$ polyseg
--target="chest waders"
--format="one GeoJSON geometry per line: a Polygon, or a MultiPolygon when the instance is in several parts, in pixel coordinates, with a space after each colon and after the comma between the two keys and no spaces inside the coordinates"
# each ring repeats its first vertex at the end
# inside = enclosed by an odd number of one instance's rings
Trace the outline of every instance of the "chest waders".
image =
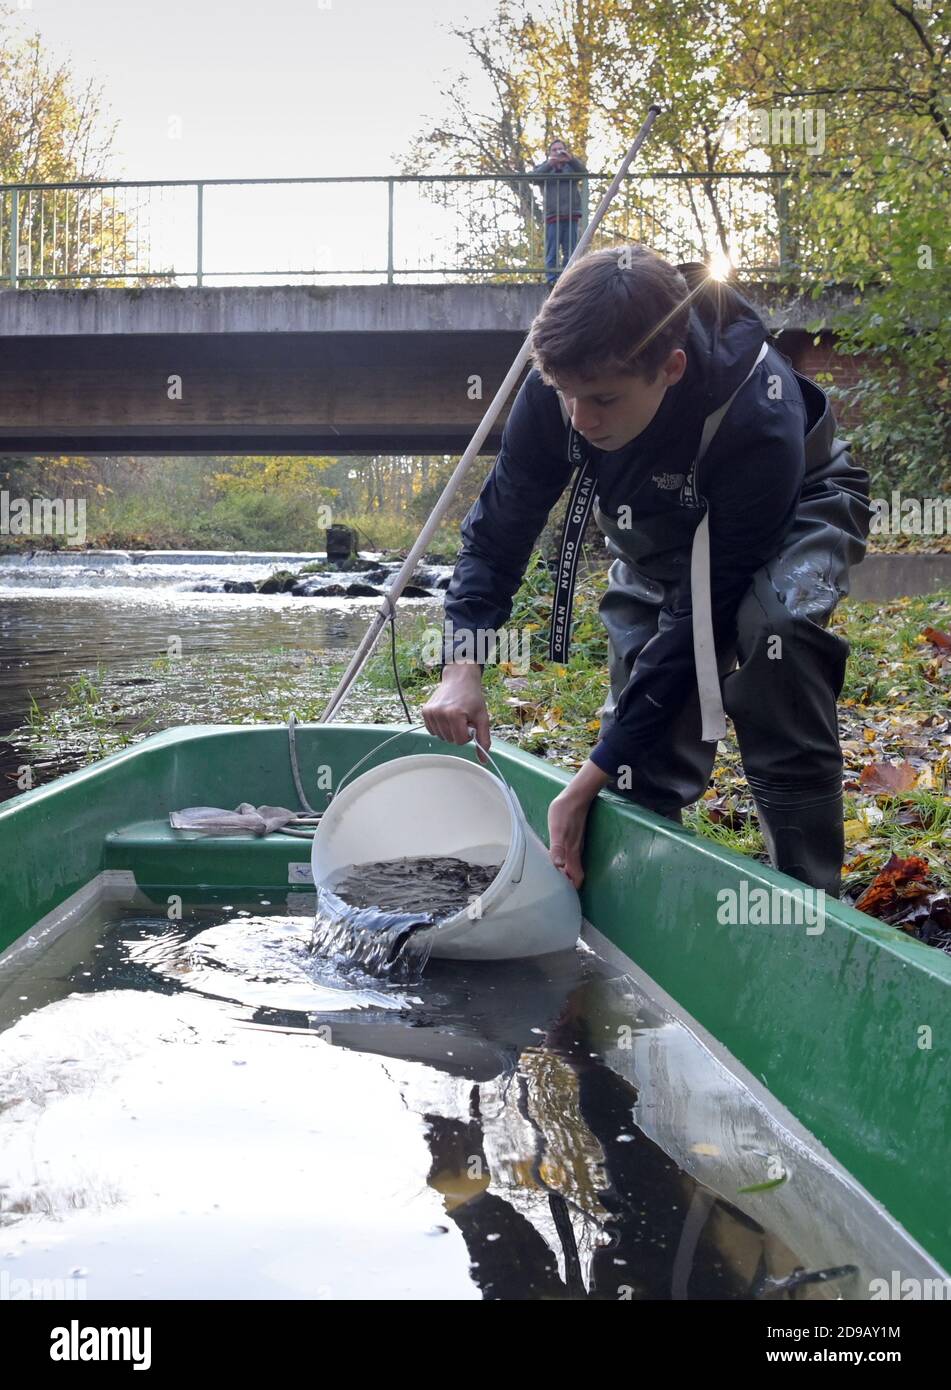
{"type": "Polygon", "coordinates": [[[841,755],[836,713],[849,643],[827,630],[832,611],[849,588],[849,569],[864,557],[870,517],[868,474],[853,463],[846,442],[835,437],[835,422],[824,393],[809,379],[796,372],[806,410],[805,475],[795,519],[777,555],[756,572],[737,609],[735,637],[728,647],[715,650],[710,614],[708,517],[700,461],[726,409],[707,419],[695,462],[682,484],[678,506],[659,516],[636,517],[624,528],[598,506],[596,464],[568,421],[569,458],[580,467],[570,497],[560,549],[549,656],[563,663],[567,657],[575,570],[585,523],[591,510],[614,558],[598,612],[609,639],[610,692],[601,711],[601,737],[608,731],[637,656],[664,623],[690,573],[697,686],[649,749],[612,789],[663,815],[680,821],[682,808],[698,800],[710,781],[724,710],[733,720],[745,773],[773,866],[837,897],[844,849],[841,755]]]}

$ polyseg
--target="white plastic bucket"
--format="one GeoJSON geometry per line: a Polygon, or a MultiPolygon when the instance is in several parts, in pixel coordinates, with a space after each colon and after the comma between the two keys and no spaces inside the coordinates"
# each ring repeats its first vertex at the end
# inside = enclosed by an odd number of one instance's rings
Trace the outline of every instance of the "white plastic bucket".
{"type": "Polygon", "coordinates": [[[536,956],[574,947],[581,928],[580,900],[570,880],[552,864],[547,847],[528,825],[511,787],[480,765],[454,755],[420,754],[397,758],[373,768],[337,792],[321,819],[313,842],[312,865],[315,884],[330,889],[341,872],[357,863],[416,856],[454,856],[476,864],[502,864],[498,874],[475,902],[433,929],[432,957],[465,960],[498,960],[536,956]]]}

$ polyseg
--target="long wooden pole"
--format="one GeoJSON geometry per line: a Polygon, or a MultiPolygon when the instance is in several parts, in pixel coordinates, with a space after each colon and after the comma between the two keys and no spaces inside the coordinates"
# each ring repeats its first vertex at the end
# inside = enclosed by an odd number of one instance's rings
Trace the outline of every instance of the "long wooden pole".
{"type": "MultiPolygon", "coordinates": [[[[529,330],[518,353],[441,495],[397,574],[387,589],[381,607],[355,652],[346,670],[325,708],[319,722],[328,723],[341,705],[347,691],[369,657],[399,595],[414,573],[418,562],[452,502],[467,471],[480,450],[527,362],[531,348],[531,334],[529,330]]],[[[650,107],[646,118],[586,229],[581,236],[565,268],[585,252],[631,165],[648,136],[661,108],[655,104],[650,107]]]]}

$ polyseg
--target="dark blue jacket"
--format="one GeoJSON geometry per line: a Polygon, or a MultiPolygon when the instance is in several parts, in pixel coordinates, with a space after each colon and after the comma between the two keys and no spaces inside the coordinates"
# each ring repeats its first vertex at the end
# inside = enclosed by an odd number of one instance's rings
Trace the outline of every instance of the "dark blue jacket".
{"type": "MultiPolygon", "coordinates": [[[[668,389],[651,424],[624,449],[608,453],[587,445],[598,469],[598,507],[609,521],[629,505],[642,538],[657,535],[656,548],[642,545],[638,569],[662,580],[678,579],[674,600],[661,611],[657,634],[641,651],[617,706],[615,722],[589,756],[612,777],[623,764],[633,765],[661,728],[678,713],[695,683],[688,547],[671,548],[670,537],[686,527],[691,534],[703,513],[683,487],[697,452],[704,419],[730,396],[748,373],[766,336],[762,320],[734,288],[711,281],[694,299],[686,347],[687,367],[682,381],[668,389]]],[[[696,488],[710,510],[712,611],[718,649],[733,637],[737,607],[756,570],[777,553],[793,522],[804,477],[806,411],[797,376],[783,356],[772,347],[732,404],[696,473],[696,488]]],[[[503,628],[532,551],[550,511],[572,478],[565,427],[556,393],[533,368],[521,386],[508,417],[496,463],[461,526],[463,546],[446,594],[445,612],[455,634],[503,628]]],[[[702,267],[681,267],[692,288],[706,273],[702,267]]]]}

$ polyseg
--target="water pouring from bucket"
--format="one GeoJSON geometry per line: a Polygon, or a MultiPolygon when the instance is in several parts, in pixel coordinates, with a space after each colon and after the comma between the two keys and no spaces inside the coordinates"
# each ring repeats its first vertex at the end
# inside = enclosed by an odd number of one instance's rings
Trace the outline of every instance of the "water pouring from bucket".
{"type": "MultiPolygon", "coordinates": [[[[347,772],[322,817],[311,849],[319,909],[340,914],[341,897],[334,890],[369,860],[377,870],[400,860],[459,861],[475,868],[466,878],[465,904],[441,917],[426,911],[425,901],[409,912],[405,896],[399,910],[409,919],[403,924],[414,953],[425,951],[427,959],[504,960],[536,956],[573,948],[581,927],[580,898],[568,878],[552,864],[547,846],[528,824],[514,791],[484,748],[480,750],[494,768],[494,772],[458,753],[402,755],[372,768],[349,783],[347,772]]],[[[358,908],[367,915],[358,923],[352,905],[345,935],[357,938],[358,957],[348,952],[339,935],[335,947],[357,959],[373,929],[371,908],[358,908]]],[[[426,882],[423,875],[418,888],[425,899],[426,882]]],[[[392,916],[393,906],[375,905],[392,916]]]]}

